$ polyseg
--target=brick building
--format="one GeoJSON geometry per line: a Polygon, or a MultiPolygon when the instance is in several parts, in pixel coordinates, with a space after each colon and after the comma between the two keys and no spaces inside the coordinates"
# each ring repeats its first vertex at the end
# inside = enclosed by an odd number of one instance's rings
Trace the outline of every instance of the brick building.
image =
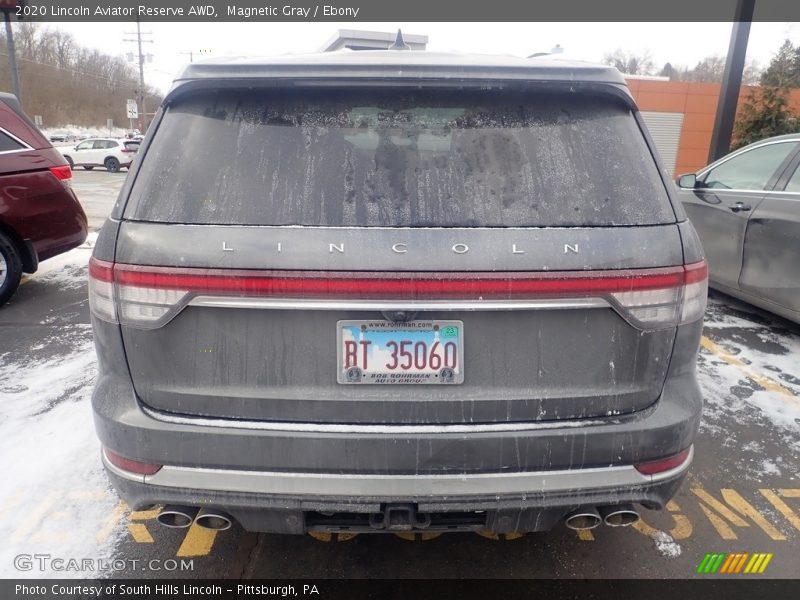
{"type": "MultiPolygon", "coordinates": [[[[721,85],[717,83],[678,82],[644,78],[628,77],[627,83],[641,110],[666,166],[674,176],[684,173],[697,171],[707,163],[715,114],[721,85]]],[[[800,114],[800,89],[795,89],[790,93],[789,106],[794,113],[800,114]]],[[[742,86],[739,98],[739,107],[745,102],[750,89],[758,86],[742,86]]]]}

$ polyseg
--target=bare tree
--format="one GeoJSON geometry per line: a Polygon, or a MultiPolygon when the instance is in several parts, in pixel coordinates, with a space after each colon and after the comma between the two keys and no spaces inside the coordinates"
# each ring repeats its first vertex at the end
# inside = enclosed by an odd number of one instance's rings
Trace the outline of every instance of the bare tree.
{"type": "MultiPolygon", "coordinates": [[[[14,24],[21,81],[26,109],[29,113],[43,115],[46,126],[55,127],[69,124],[100,127],[110,118],[121,125],[126,124],[125,99],[136,97],[138,75],[133,68],[120,57],[106,54],[98,50],[81,47],[69,33],[43,28],[32,21],[14,24]]],[[[10,89],[10,75],[5,61],[0,61],[0,89],[10,89]]],[[[153,89],[147,89],[148,103],[152,106],[158,105],[162,99],[153,89]]],[[[4,35],[0,31],[0,42],[5,45],[4,35]]]]}
{"type": "MultiPolygon", "coordinates": [[[[726,64],[726,57],[719,55],[713,55],[704,58],[698,62],[693,69],[683,69],[680,78],[681,80],[711,83],[716,83],[722,81],[726,64]]],[[[757,84],[762,73],[756,60],[751,59],[746,62],[743,72],[742,79],[742,83],[748,85],[757,84]]]]}
{"type": "Polygon", "coordinates": [[[605,55],[603,61],[606,64],[612,65],[624,74],[633,75],[653,75],[657,69],[649,51],[646,51],[640,54],[625,51],[621,49],[618,49],[613,52],[605,55]]]}

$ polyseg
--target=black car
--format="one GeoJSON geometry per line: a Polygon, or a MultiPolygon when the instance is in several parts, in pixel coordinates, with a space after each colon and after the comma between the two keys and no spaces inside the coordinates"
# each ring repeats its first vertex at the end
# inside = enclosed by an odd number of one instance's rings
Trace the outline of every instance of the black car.
{"type": "Polygon", "coordinates": [[[684,175],[678,179],[681,200],[702,241],[709,265],[710,285],[715,288],[796,322],[800,324],[800,133],[769,138],[747,146],[722,158],[695,174],[684,175]]]}

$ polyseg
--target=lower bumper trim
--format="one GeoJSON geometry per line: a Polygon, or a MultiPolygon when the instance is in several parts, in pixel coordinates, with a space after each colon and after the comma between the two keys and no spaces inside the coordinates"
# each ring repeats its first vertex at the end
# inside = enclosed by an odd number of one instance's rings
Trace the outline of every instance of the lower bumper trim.
{"type": "Polygon", "coordinates": [[[601,489],[641,486],[681,476],[691,464],[694,452],[692,446],[685,462],[672,469],[652,475],[643,475],[631,465],[549,471],[419,475],[367,474],[300,473],[230,470],[169,466],[165,466],[154,475],[141,475],[125,471],[111,464],[103,452],[103,461],[107,469],[119,477],[141,483],[170,488],[309,497],[317,496],[351,498],[362,497],[409,499],[424,497],[501,495],[582,492],[601,489]]]}

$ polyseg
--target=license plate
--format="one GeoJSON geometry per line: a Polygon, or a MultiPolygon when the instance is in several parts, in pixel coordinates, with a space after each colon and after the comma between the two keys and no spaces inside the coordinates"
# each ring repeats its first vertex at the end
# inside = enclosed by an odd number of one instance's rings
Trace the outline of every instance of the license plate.
{"type": "Polygon", "coordinates": [[[420,321],[405,322],[371,321],[338,321],[337,326],[337,363],[338,367],[337,382],[343,384],[460,384],[464,382],[463,343],[463,321],[420,321]]]}

